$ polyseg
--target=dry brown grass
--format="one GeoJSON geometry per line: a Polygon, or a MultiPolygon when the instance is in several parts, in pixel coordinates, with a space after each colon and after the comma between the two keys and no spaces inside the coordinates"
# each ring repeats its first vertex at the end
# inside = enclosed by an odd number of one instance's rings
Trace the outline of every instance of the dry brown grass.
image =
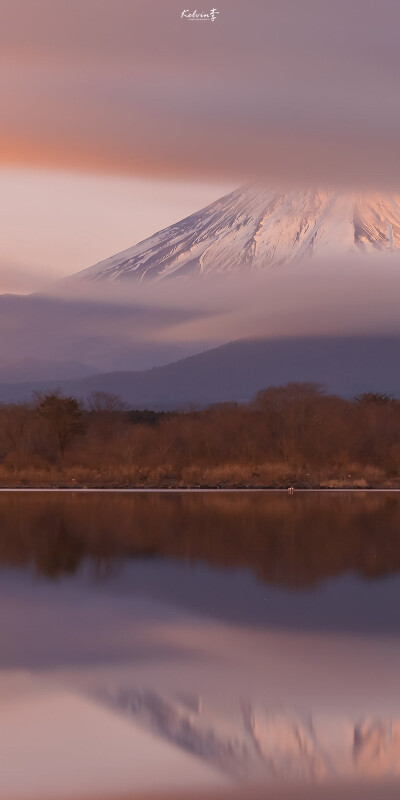
{"type": "Polygon", "coordinates": [[[114,488],[118,487],[145,488],[284,488],[292,486],[296,488],[322,488],[326,489],[357,488],[400,488],[400,480],[388,477],[383,470],[370,465],[352,465],[352,473],[342,469],[327,469],[294,469],[285,463],[266,463],[256,465],[229,463],[206,467],[194,464],[178,470],[169,464],[161,465],[152,468],[123,464],[92,468],[78,464],[53,465],[45,467],[26,467],[18,469],[0,465],[0,488],[75,488],[114,488]]]}

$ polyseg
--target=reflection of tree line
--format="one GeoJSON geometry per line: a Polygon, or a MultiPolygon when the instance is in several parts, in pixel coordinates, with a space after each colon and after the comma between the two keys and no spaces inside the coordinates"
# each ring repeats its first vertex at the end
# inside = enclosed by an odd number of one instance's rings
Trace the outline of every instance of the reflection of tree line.
{"type": "Polygon", "coordinates": [[[251,403],[221,403],[203,410],[168,413],[149,411],[128,411],[116,396],[102,392],[92,393],[84,407],[73,398],[55,393],[36,397],[31,404],[0,406],[0,479],[3,485],[52,485],[56,482],[68,485],[140,485],[145,486],[214,485],[315,485],[337,481],[341,484],[376,485],[400,483],[400,401],[383,394],[365,394],[352,401],[324,394],[317,386],[310,384],[291,384],[261,391],[251,403]]]}
{"type": "Polygon", "coordinates": [[[48,576],[74,572],[88,558],[99,572],[106,570],[121,559],[157,556],[194,562],[200,560],[215,566],[250,568],[262,581],[287,586],[301,586],[351,570],[370,578],[400,570],[400,496],[385,494],[295,494],[292,498],[286,494],[225,493],[221,494],[78,494],[70,495],[0,494],[0,563],[6,565],[33,566],[38,573],[48,576]]]}

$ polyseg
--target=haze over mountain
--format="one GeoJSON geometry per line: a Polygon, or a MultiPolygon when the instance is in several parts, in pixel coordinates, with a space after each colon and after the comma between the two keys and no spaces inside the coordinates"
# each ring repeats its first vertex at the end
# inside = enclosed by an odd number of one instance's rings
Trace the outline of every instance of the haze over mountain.
{"type": "Polygon", "coordinates": [[[20,383],[0,383],[0,402],[28,401],[34,391],[49,392],[58,388],[65,394],[84,399],[93,391],[116,393],[131,407],[141,408],[168,409],[196,406],[205,406],[214,402],[229,401],[249,401],[257,391],[272,385],[283,385],[289,382],[313,382],[323,384],[327,390],[349,398],[359,393],[371,391],[381,391],[400,396],[400,337],[352,337],[348,336],[267,340],[244,340],[230,343],[167,365],[140,371],[117,371],[94,375],[77,380],[50,380],[20,383]]]}
{"type": "Polygon", "coordinates": [[[200,405],[223,400],[249,400],[258,389],[291,381],[312,381],[325,384],[328,390],[349,396],[362,391],[390,391],[400,395],[400,384],[397,380],[400,336],[398,300],[400,289],[400,197],[387,194],[359,195],[317,191],[274,191],[253,186],[238,189],[200,211],[126,251],[55,285],[54,294],[0,297],[0,400],[27,399],[33,389],[54,389],[58,384],[63,391],[83,398],[94,389],[116,392],[130,405],[169,408],[193,403],[200,405]],[[1,362],[17,362],[17,368],[2,367],[1,362]],[[178,282],[164,278],[190,278],[178,282]]]}
{"type": "Polygon", "coordinates": [[[51,379],[53,380],[78,379],[96,374],[96,370],[78,361],[53,361],[27,357],[12,361],[0,362],[0,383],[5,383],[35,381],[41,381],[51,379]]]}
{"type": "Polygon", "coordinates": [[[355,253],[388,253],[400,250],[400,197],[392,194],[358,194],[311,190],[278,191],[247,185],[238,189],[183,220],[155,234],[142,242],[83,271],[75,277],[90,281],[118,281],[132,278],[140,281],[159,280],[172,277],[211,276],[252,271],[258,272],[290,262],[297,262],[311,257],[325,259],[355,253]]]}

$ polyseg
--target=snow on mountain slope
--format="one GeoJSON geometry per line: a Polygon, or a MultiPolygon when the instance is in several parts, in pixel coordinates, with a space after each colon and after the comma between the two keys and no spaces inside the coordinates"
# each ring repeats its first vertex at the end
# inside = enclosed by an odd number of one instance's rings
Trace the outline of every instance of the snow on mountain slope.
{"type": "Polygon", "coordinates": [[[400,196],[371,194],[359,195],[312,190],[279,192],[251,186],[240,188],[185,219],[155,234],[146,240],[79,273],[77,277],[95,281],[135,278],[141,281],[196,275],[204,276],[248,270],[260,270],[311,256],[330,257],[354,252],[395,251],[400,250],[400,196]]]}
{"type": "Polygon", "coordinates": [[[110,692],[104,689],[95,693],[96,699],[121,712],[153,734],[206,761],[210,767],[217,768],[234,780],[254,782],[287,780],[311,783],[315,781],[339,779],[400,777],[400,723],[397,717],[362,715],[357,719],[350,714],[307,711],[301,715],[284,711],[276,711],[250,701],[234,702],[229,708],[213,706],[199,695],[181,700],[152,691],[121,688],[110,692]]]}

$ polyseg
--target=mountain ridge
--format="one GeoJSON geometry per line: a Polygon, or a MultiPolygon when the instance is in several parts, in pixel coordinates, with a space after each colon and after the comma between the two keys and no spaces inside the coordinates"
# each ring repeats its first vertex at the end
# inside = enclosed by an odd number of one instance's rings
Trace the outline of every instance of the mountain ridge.
{"type": "Polygon", "coordinates": [[[381,391],[400,396],[400,377],[397,369],[400,358],[400,336],[347,336],[349,337],[285,338],[272,340],[258,339],[237,340],[162,366],[140,371],[122,371],[101,373],[77,380],[0,384],[0,402],[28,401],[33,391],[49,392],[58,388],[65,394],[84,399],[93,391],[104,391],[118,394],[130,407],[162,409],[168,410],[193,406],[202,407],[217,402],[247,402],[260,390],[272,385],[283,385],[289,382],[311,382],[325,385],[328,392],[348,397],[367,391],[381,391]]]}

